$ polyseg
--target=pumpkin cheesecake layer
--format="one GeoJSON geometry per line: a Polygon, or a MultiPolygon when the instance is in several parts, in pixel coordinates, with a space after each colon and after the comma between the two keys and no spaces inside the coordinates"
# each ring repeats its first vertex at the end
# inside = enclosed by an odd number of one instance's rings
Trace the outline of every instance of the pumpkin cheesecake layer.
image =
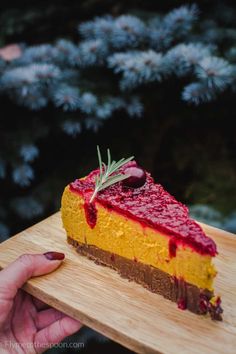
{"type": "Polygon", "coordinates": [[[120,214],[103,206],[99,202],[95,202],[97,217],[96,225],[92,229],[87,222],[84,205],[85,201],[83,197],[77,193],[73,192],[70,187],[66,187],[62,200],[62,214],[63,224],[68,236],[79,242],[94,246],[108,252],[113,253],[130,260],[137,260],[144,264],[150,265],[178,278],[182,278],[186,281],[199,287],[200,288],[212,290],[212,285],[213,279],[216,273],[211,261],[211,255],[203,255],[195,251],[190,247],[179,243],[178,246],[171,246],[171,237],[155,230],[149,227],[145,227],[136,221],[128,219],[128,217],[120,214]]]}

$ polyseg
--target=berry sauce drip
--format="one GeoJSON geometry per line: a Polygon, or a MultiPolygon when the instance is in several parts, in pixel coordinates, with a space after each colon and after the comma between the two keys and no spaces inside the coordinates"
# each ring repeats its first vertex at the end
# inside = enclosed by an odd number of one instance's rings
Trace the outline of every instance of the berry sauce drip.
{"type": "Polygon", "coordinates": [[[172,258],[176,257],[177,245],[175,241],[171,238],[169,241],[169,257],[172,258]]]}
{"type": "Polygon", "coordinates": [[[89,226],[93,229],[95,227],[97,219],[97,211],[96,207],[94,203],[91,203],[86,201],[84,204],[84,208],[85,212],[86,220],[89,226]]]}
{"type": "Polygon", "coordinates": [[[200,295],[199,306],[199,310],[200,308],[201,313],[206,314],[208,312],[209,300],[205,295],[200,295]]]}
{"type": "Polygon", "coordinates": [[[184,310],[187,308],[187,285],[183,278],[181,278],[173,277],[175,289],[175,291],[177,295],[177,304],[179,309],[184,310]]]}
{"type": "Polygon", "coordinates": [[[199,308],[201,312],[201,313],[205,314],[208,312],[213,320],[217,320],[220,321],[222,320],[222,316],[223,310],[221,306],[221,300],[219,296],[215,298],[213,302],[212,303],[211,298],[203,294],[200,295],[199,308]]]}
{"type": "MultiPolygon", "coordinates": [[[[207,237],[199,225],[193,220],[189,216],[188,208],[178,201],[166,191],[163,188],[160,184],[156,184],[150,174],[146,172],[145,175],[146,179],[144,184],[138,188],[132,188],[121,182],[119,182],[101,191],[96,195],[95,202],[100,204],[140,223],[145,227],[148,226],[169,235],[176,244],[180,243],[188,245],[201,254],[207,254],[213,256],[217,253],[214,241],[207,237]]],[[[95,178],[99,173],[99,169],[93,171],[84,179],[76,181],[70,184],[71,191],[78,193],[84,197],[90,191],[94,189],[95,182],[95,178]]],[[[131,161],[122,167],[119,172],[124,174],[128,167],[138,167],[136,161],[131,161]]]]}
{"type": "Polygon", "coordinates": [[[179,300],[178,298],[177,304],[179,309],[184,310],[187,308],[186,300],[184,298],[180,298],[179,300]]]}

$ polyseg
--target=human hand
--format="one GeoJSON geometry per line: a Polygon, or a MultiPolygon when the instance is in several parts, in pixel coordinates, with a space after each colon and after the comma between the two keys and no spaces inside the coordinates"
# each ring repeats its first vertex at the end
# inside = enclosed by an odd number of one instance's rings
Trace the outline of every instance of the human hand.
{"type": "Polygon", "coordinates": [[[60,266],[64,257],[64,253],[48,252],[44,254],[23,255],[0,272],[0,353],[16,354],[34,354],[42,353],[54,344],[58,343],[68,336],[74,333],[80,329],[82,325],[77,321],[59,311],[48,306],[25,292],[21,288],[27,280],[32,277],[50,273],[60,266]]]}

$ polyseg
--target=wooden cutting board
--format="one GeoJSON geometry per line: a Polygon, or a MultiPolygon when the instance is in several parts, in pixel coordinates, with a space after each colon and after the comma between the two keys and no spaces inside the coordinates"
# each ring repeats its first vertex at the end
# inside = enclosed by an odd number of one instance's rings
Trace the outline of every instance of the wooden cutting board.
{"type": "Polygon", "coordinates": [[[195,315],[187,311],[180,311],[175,304],[158,295],[152,293],[135,283],[122,278],[114,271],[108,268],[97,265],[76,253],[72,246],[67,244],[65,232],[62,227],[59,212],[6,241],[0,245],[0,268],[4,267],[10,262],[23,253],[36,253],[54,250],[66,253],[66,258],[61,267],[51,274],[32,279],[23,287],[26,291],[56,308],[81,321],[86,325],[129,348],[139,353],[179,353],[183,354],[200,353],[236,353],[236,236],[209,226],[202,225],[207,234],[213,238],[218,245],[219,255],[215,260],[218,273],[215,285],[216,293],[222,295],[224,322],[214,322],[207,318],[195,315]]]}

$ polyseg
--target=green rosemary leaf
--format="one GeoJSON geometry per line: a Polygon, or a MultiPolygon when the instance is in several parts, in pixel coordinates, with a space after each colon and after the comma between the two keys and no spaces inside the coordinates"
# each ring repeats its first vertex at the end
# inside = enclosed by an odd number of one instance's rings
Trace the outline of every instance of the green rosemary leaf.
{"type": "Polygon", "coordinates": [[[104,183],[103,184],[100,188],[99,191],[100,191],[112,185],[129,177],[129,175],[125,175],[119,174],[121,175],[116,175],[110,178],[104,183]]]}
{"type": "Polygon", "coordinates": [[[116,163],[115,161],[112,161],[111,165],[109,167],[109,173],[112,174],[112,172],[116,163]]]}
{"type": "Polygon", "coordinates": [[[108,162],[107,160],[107,166],[110,166],[111,162],[111,158],[110,149],[107,149],[107,158],[108,162]]]}
{"type": "Polygon", "coordinates": [[[103,161],[102,164],[102,171],[101,175],[103,179],[103,176],[107,175],[107,167],[105,163],[103,161]]]}
{"type": "Polygon", "coordinates": [[[126,159],[124,159],[124,158],[117,162],[115,164],[113,168],[115,169],[113,170],[116,170],[123,166],[125,164],[133,159],[133,156],[130,157],[126,159]]]}
{"type": "Polygon", "coordinates": [[[99,163],[100,175],[102,175],[102,160],[99,146],[97,144],[97,149],[98,159],[99,163]]]}
{"type": "Polygon", "coordinates": [[[107,166],[102,160],[102,159],[99,146],[97,146],[98,159],[100,172],[99,176],[96,176],[95,181],[95,186],[94,191],[90,200],[90,202],[92,202],[96,196],[98,192],[108,187],[125,179],[129,177],[129,175],[125,175],[117,173],[120,168],[125,164],[133,159],[133,156],[130,157],[126,159],[123,158],[116,162],[117,161],[112,161],[110,151],[110,149],[107,149],[107,166]]]}

